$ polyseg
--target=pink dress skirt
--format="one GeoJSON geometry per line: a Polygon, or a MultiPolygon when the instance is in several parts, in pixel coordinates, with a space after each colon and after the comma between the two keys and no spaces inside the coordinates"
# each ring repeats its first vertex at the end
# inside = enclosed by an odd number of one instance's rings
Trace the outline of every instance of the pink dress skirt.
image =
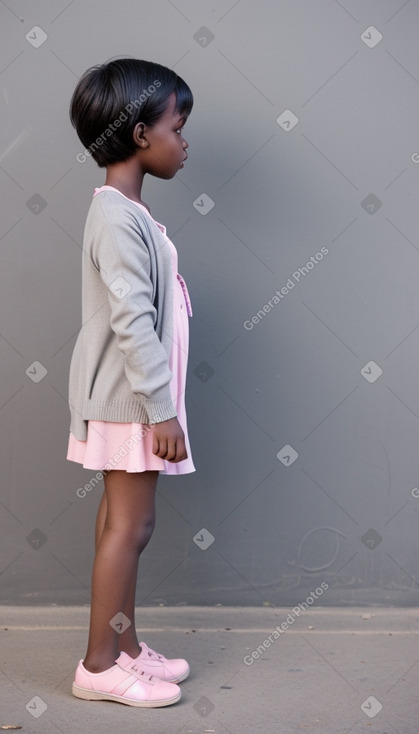
{"type": "MultiPolygon", "coordinates": [[[[186,449],[188,456],[185,460],[175,463],[167,461],[153,454],[153,428],[145,424],[137,423],[124,423],[92,420],[88,421],[86,441],[78,440],[70,431],[68,447],[67,459],[81,464],[87,469],[106,471],[114,469],[130,472],[142,472],[148,470],[157,470],[164,475],[177,475],[195,472],[188,436],[185,403],[185,392],[189,339],[189,326],[188,319],[192,314],[189,296],[185,282],[177,271],[177,251],[173,243],[168,239],[171,246],[175,281],[174,288],[174,311],[172,347],[169,362],[172,378],[170,385],[173,402],[176,408],[178,420],[184,432],[186,449]]],[[[166,235],[166,227],[156,222],[161,231],[166,235]]],[[[96,189],[96,194],[103,189],[96,189]]]]}

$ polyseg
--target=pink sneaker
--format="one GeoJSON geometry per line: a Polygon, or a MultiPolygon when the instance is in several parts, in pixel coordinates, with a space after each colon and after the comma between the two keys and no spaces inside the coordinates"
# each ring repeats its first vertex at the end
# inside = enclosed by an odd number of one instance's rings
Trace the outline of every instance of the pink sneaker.
{"type": "Polygon", "coordinates": [[[78,665],[72,687],[73,696],[87,700],[108,700],[138,707],[159,707],[174,704],[180,699],[182,693],[178,685],[158,679],[138,668],[132,668],[133,661],[125,652],[121,652],[113,667],[99,673],[91,673],[84,667],[82,659],[78,665]],[[131,671],[127,670],[131,665],[131,671]]]}
{"type": "Polygon", "coordinates": [[[142,640],[140,643],[141,651],[138,657],[134,659],[130,659],[132,664],[126,670],[143,671],[147,674],[166,682],[174,683],[178,683],[184,680],[188,677],[190,670],[189,666],[186,660],[182,659],[169,659],[151,649],[142,640]]]}

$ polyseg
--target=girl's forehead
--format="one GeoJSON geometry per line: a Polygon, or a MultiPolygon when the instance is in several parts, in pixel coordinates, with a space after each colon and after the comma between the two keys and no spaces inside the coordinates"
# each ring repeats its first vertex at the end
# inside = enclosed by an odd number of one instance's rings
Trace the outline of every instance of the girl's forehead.
{"type": "Polygon", "coordinates": [[[188,116],[187,113],[180,113],[176,108],[177,99],[175,92],[172,92],[168,98],[168,102],[165,110],[160,119],[161,123],[170,125],[181,120],[186,120],[188,116]]]}

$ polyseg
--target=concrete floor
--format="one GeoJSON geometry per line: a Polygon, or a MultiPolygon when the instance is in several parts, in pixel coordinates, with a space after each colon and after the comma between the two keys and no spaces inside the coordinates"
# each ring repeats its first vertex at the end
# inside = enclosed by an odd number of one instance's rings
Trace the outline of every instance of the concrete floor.
{"type": "Polygon", "coordinates": [[[168,657],[186,657],[191,665],[191,676],[181,684],[183,698],[173,706],[157,709],[141,709],[110,702],[86,702],[71,696],[71,685],[78,660],[84,657],[89,617],[89,607],[22,607],[2,606],[0,610],[0,732],[5,725],[14,725],[26,733],[105,734],[113,732],[156,734],[228,734],[318,732],[336,734],[378,733],[383,734],[419,734],[419,610],[394,608],[312,608],[298,615],[289,608],[199,607],[165,607],[137,609],[138,637],[168,657]]]}

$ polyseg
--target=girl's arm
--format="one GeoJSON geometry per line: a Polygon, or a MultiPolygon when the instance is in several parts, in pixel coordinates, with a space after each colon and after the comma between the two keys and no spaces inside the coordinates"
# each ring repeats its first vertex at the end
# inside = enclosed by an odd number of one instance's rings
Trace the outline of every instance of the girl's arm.
{"type": "Polygon", "coordinates": [[[172,400],[170,385],[172,375],[169,368],[168,355],[155,329],[157,314],[153,302],[153,286],[150,276],[150,259],[149,250],[139,230],[138,221],[128,209],[106,201],[106,212],[101,200],[86,239],[86,249],[105,286],[104,292],[107,296],[110,308],[110,326],[116,335],[117,345],[124,356],[125,373],[134,394],[139,394],[146,409],[150,423],[162,423],[176,417],[176,410],[172,400]]]}

